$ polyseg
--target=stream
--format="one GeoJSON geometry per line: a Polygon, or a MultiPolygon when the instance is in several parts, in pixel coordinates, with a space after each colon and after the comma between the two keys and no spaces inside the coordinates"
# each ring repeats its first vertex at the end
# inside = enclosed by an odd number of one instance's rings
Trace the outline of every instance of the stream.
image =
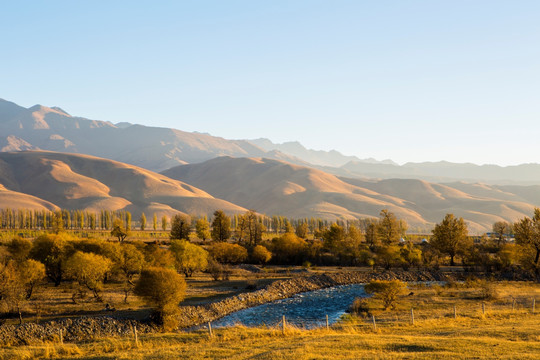
{"type": "Polygon", "coordinates": [[[280,300],[235,312],[213,322],[212,327],[225,327],[240,324],[247,326],[274,326],[281,322],[283,314],[286,318],[286,322],[295,326],[308,329],[322,326],[326,324],[326,315],[328,315],[330,324],[335,323],[344,314],[347,309],[357,297],[365,297],[364,285],[358,284],[346,285],[323,289],[297,294],[293,297],[280,300]]]}

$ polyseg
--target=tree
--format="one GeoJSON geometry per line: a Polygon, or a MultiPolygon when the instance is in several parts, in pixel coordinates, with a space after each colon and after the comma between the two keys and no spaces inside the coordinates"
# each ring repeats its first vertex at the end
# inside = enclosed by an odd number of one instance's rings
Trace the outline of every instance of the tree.
{"type": "Polygon", "coordinates": [[[385,209],[380,212],[380,217],[377,228],[377,232],[379,240],[385,245],[395,244],[398,243],[404,231],[403,229],[406,224],[397,219],[394,214],[385,209]]]}
{"type": "Polygon", "coordinates": [[[498,241],[498,245],[500,246],[504,241],[506,234],[510,233],[511,231],[512,226],[508,222],[502,221],[498,221],[493,224],[493,225],[492,229],[496,236],[498,241]]]}
{"type": "Polygon", "coordinates": [[[195,229],[196,227],[196,233],[198,238],[203,240],[203,241],[209,238],[210,238],[209,224],[206,218],[199,218],[196,222],[195,229]]]}
{"type": "Polygon", "coordinates": [[[122,220],[118,218],[115,218],[113,222],[113,228],[111,231],[111,235],[117,237],[119,242],[123,242],[125,239],[129,234],[129,233],[124,226],[124,224],[122,220]]]}
{"type": "Polygon", "coordinates": [[[28,259],[18,264],[17,269],[19,274],[20,280],[24,287],[25,291],[25,297],[28,301],[32,296],[33,292],[36,287],[46,276],[45,267],[41,262],[32,259],[28,259]]]}
{"type": "Polygon", "coordinates": [[[11,239],[11,241],[7,243],[7,248],[10,254],[12,259],[19,263],[22,262],[28,258],[32,247],[32,243],[30,240],[18,237],[11,239]]]}
{"type": "Polygon", "coordinates": [[[143,231],[145,230],[146,226],[146,224],[147,220],[145,215],[143,211],[140,218],[140,230],[143,231]]]}
{"type": "Polygon", "coordinates": [[[64,227],[64,223],[62,211],[57,211],[52,214],[51,222],[52,230],[55,234],[58,234],[63,231],[64,227]]]}
{"type": "Polygon", "coordinates": [[[137,296],[141,297],[149,304],[155,307],[160,321],[165,330],[172,330],[178,325],[175,316],[179,311],[178,305],[184,299],[186,288],[186,282],[182,277],[174,271],[170,269],[155,267],[151,267],[142,271],[139,280],[136,285],[134,291],[137,296]]]}
{"type": "MultiPolygon", "coordinates": [[[[80,251],[77,251],[67,260],[65,266],[67,275],[71,277],[79,283],[79,285],[85,287],[92,292],[95,299],[100,302],[103,300],[100,295],[103,285],[103,281],[107,272],[112,268],[112,264],[111,260],[99,255],[91,253],[84,253],[80,251]]],[[[79,292],[73,295],[73,301],[76,302],[76,296],[79,292]]]]}
{"type": "Polygon", "coordinates": [[[540,257],[540,208],[534,208],[534,214],[532,219],[527,217],[519,221],[514,224],[514,230],[516,242],[517,244],[521,245],[527,249],[531,249],[535,253],[534,258],[534,265],[537,266],[539,265],[540,257]]]}
{"type": "Polygon", "coordinates": [[[247,249],[237,244],[231,244],[224,242],[219,242],[212,245],[210,249],[210,253],[213,257],[217,261],[222,264],[235,264],[243,262],[247,259],[248,255],[247,249]]]}
{"type": "Polygon", "coordinates": [[[447,214],[441,223],[435,225],[435,227],[432,231],[433,235],[430,240],[430,245],[441,253],[450,256],[450,265],[455,266],[455,256],[464,252],[469,245],[468,236],[468,230],[463,218],[456,219],[453,214],[447,214]]]}
{"type": "Polygon", "coordinates": [[[59,286],[64,276],[64,264],[70,251],[71,247],[67,240],[67,237],[62,235],[42,235],[37,238],[34,241],[32,249],[30,253],[31,258],[40,262],[45,265],[46,274],[49,279],[54,282],[55,286],[59,286]]]}
{"type": "Polygon", "coordinates": [[[302,223],[296,226],[296,235],[301,238],[306,238],[308,233],[308,224],[306,223],[302,223]]]}
{"type": "Polygon", "coordinates": [[[403,268],[408,269],[411,267],[420,265],[422,261],[422,251],[417,247],[410,241],[407,241],[404,246],[400,250],[401,258],[403,262],[403,268]]]}
{"type": "Polygon", "coordinates": [[[157,231],[157,216],[154,212],[153,217],[153,230],[156,231],[157,231]]]}
{"type": "Polygon", "coordinates": [[[242,236],[244,232],[247,236],[246,243],[249,248],[252,248],[258,244],[262,239],[262,234],[266,229],[258,217],[254,210],[250,210],[240,217],[239,222],[240,222],[239,227],[240,227],[239,240],[242,241],[242,236]]]}
{"type": "Polygon", "coordinates": [[[346,235],[344,228],[336,223],[332,223],[329,229],[323,232],[324,247],[336,255],[341,244],[344,240],[346,235]]]}
{"type": "Polygon", "coordinates": [[[251,257],[253,261],[262,265],[266,264],[272,257],[272,253],[265,247],[261,245],[257,245],[253,250],[251,257]]]}
{"type": "Polygon", "coordinates": [[[191,220],[189,216],[176,214],[172,219],[171,224],[170,239],[182,239],[189,240],[189,235],[191,227],[191,220]]]}
{"type": "Polygon", "coordinates": [[[229,217],[221,210],[214,211],[214,218],[212,222],[211,238],[215,241],[219,241],[221,242],[225,241],[230,238],[231,234],[230,224],[231,222],[229,217]]]}
{"type": "Polygon", "coordinates": [[[175,259],[175,264],[178,270],[184,273],[186,277],[191,277],[195,271],[202,271],[206,269],[208,262],[208,253],[201,247],[183,240],[173,240],[171,243],[170,249],[175,259]]]}
{"type": "Polygon", "coordinates": [[[406,284],[399,280],[393,280],[389,281],[381,280],[375,280],[365,285],[364,290],[369,294],[374,294],[374,297],[382,300],[383,304],[383,309],[386,310],[389,308],[395,309],[399,295],[405,293],[406,288],[406,284]]]}
{"type": "Polygon", "coordinates": [[[165,216],[166,215],[162,216],[161,220],[162,230],[165,231],[166,231],[168,223],[167,217],[165,216]]]}
{"type": "Polygon", "coordinates": [[[306,251],[306,241],[298,237],[293,233],[284,233],[281,237],[273,239],[272,242],[273,257],[279,262],[287,264],[301,263],[304,259],[306,251]]]}
{"type": "Polygon", "coordinates": [[[124,244],[122,245],[119,258],[115,262],[115,269],[120,275],[124,283],[124,303],[127,303],[129,294],[135,285],[133,282],[133,277],[141,272],[145,264],[144,256],[141,251],[138,250],[137,247],[131,244],[124,244]]]}

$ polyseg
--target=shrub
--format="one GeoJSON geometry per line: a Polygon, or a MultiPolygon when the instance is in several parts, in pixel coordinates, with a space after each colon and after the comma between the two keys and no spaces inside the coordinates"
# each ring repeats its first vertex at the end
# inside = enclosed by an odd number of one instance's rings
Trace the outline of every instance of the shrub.
{"type": "Polygon", "coordinates": [[[163,268],[151,267],[142,271],[139,280],[136,285],[134,291],[136,295],[141,297],[149,304],[155,307],[160,322],[165,330],[171,330],[177,326],[177,322],[174,316],[180,311],[178,306],[185,296],[186,284],[184,278],[173,270],[163,268]]]}
{"type": "Polygon", "coordinates": [[[272,257],[272,255],[270,251],[265,247],[261,245],[257,245],[253,250],[252,254],[251,255],[253,261],[262,265],[266,264],[272,257]]]}
{"type": "Polygon", "coordinates": [[[219,262],[223,264],[237,264],[243,262],[247,259],[248,255],[247,250],[243,247],[237,244],[231,244],[223,242],[219,242],[212,245],[210,249],[210,254],[219,262]]]}
{"type": "Polygon", "coordinates": [[[406,284],[399,280],[393,280],[389,281],[381,280],[375,280],[365,285],[365,289],[366,293],[370,294],[374,294],[374,297],[382,300],[384,310],[387,310],[388,308],[395,309],[397,304],[398,297],[405,293],[406,288],[406,284]]]}
{"type": "Polygon", "coordinates": [[[368,299],[364,298],[356,298],[353,302],[348,311],[353,314],[362,316],[366,316],[369,315],[370,311],[369,303],[368,299]]]}

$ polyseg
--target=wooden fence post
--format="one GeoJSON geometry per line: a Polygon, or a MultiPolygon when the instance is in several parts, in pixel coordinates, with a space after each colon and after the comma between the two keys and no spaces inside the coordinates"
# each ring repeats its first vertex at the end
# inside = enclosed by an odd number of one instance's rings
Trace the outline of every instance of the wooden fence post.
{"type": "Polygon", "coordinates": [[[512,311],[516,310],[515,309],[515,306],[516,302],[515,297],[512,302],[512,311]]]}
{"type": "Polygon", "coordinates": [[[208,325],[209,335],[212,339],[213,335],[211,323],[209,320],[208,325]]]}
{"type": "Polygon", "coordinates": [[[326,329],[329,330],[329,319],[327,314],[326,317],[326,329]]]}
{"type": "Polygon", "coordinates": [[[410,311],[411,319],[411,324],[414,325],[414,312],[412,307],[411,309],[411,313],[410,311]]]}
{"type": "Polygon", "coordinates": [[[377,330],[376,322],[375,317],[376,316],[372,315],[372,319],[373,327],[374,330],[377,330]]]}
{"type": "Polygon", "coordinates": [[[138,337],[137,329],[135,325],[133,325],[132,328],[134,334],[135,342],[136,346],[139,346],[138,337]]]}
{"type": "Polygon", "coordinates": [[[535,311],[535,298],[533,298],[532,303],[532,312],[534,315],[535,311]]]}
{"type": "Polygon", "coordinates": [[[482,302],[482,312],[484,316],[485,314],[485,304],[486,303],[482,302]]]}
{"type": "Polygon", "coordinates": [[[63,344],[63,331],[61,328],[59,331],[59,338],[60,344],[63,344]]]}
{"type": "Polygon", "coordinates": [[[282,334],[284,334],[285,333],[286,319],[284,314],[282,317],[282,334]]]}

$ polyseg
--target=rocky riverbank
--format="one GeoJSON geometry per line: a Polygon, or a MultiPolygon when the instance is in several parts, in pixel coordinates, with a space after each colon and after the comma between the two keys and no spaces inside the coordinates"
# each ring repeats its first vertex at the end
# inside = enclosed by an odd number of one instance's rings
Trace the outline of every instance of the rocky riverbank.
{"type": "Polygon", "coordinates": [[[259,290],[234,296],[214,303],[197,306],[185,306],[181,308],[181,314],[179,318],[179,328],[185,328],[201,324],[218,319],[231,313],[239,310],[290,297],[298,293],[342,285],[366,283],[372,280],[400,280],[408,282],[413,281],[445,281],[448,277],[440,272],[426,271],[386,271],[384,272],[346,272],[296,277],[291,279],[275,282],[259,290]]]}
{"type": "MultiPolygon", "coordinates": [[[[217,302],[196,306],[181,306],[179,318],[179,329],[184,329],[218,319],[231,313],[239,310],[290,297],[298,293],[341,285],[364,283],[374,280],[391,280],[398,279],[404,281],[447,281],[447,276],[439,272],[427,271],[386,271],[384,272],[344,272],[316,275],[299,276],[291,279],[274,282],[262,289],[233,296],[217,302]]],[[[134,325],[139,333],[145,333],[159,331],[156,325],[131,320],[117,319],[112,316],[105,316],[95,317],[85,316],[80,318],[46,322],[41,324],[29,323],[18,325],[0,325],[0,345],[10,345],[31,344],[43,341],[60,341],[60,336],[66,341],[70,342],[85,341],[100,337],[132,336],[134,325]]]]}

